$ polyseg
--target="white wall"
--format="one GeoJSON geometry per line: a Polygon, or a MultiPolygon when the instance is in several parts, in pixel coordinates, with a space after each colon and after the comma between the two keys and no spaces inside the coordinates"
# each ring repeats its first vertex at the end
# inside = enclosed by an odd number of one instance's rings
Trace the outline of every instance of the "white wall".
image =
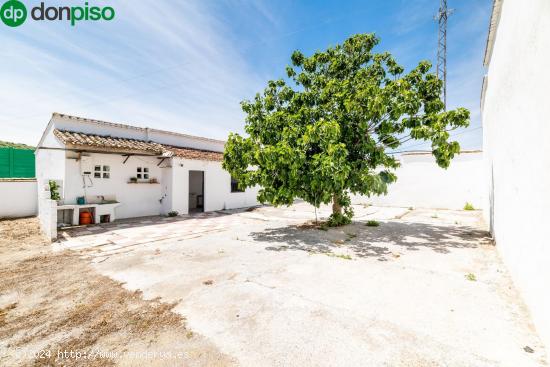
{"type": "MultiPolygon", "coordinates": [[[[209,211],[238,208],[257,205],[256,197],[258,189],[249,189],[243,193],[230,193],[230,176],[221,166],[221,162],[190,160],[175,158],[165,161],[158,167],[159,160],[155,157],[132,156],[123,164],[125,157],[115,154],[108,154],[88,153],[92,160],[92,165],[108,165],[110,169],[110,179],[91,178],[92,182],[87,181],[84,189],[80,166],[80,162],[75,159],[66,158],[66,171],[63,192],[63,202],[69,204],[75,204],[78,196],[114,196],[122,205],[115,209],[117,218],[126,218],[164,214],[174,210],[182,214],[188,214],[189,171],[204,171],[204,210],[209,211]],[[151,178],[157,178],[160,184],[134,184],[128,183],[130,177],[136,176],[137,168],[145,166],[149,168],[151,178]]],[[[70,156],[76,157],[75,153],[66,153],[70,156]]]]}
{"type": "Polygon", "coordinates": [[[38,216],[42,233],[49,239],[53,241],[57,238],[57,202],[50,199],[51,195],[49,190],[49,186],[37,184],[38,192],[38,216]]]}
{"type": "Polygon", "coordinates": [[[482,107],[482,117],[484,132],[484,151],[486,155],[485,169],[487,196],[486,213],[498,248],[532,314],[536,326],[546,345],[550,348],[550,242],[547,229],[550,221],[550,146],[548,142],[550,135],[550,68],[550,2],[546,0],[505,0],[503,6],[487,77],[484,103],[482,107]]]}
{"type": "MultiPolygon", "coordinates": [[[[111,178],[107,179],[91,177],[91,183],[87,178],[85,189],[80,169],[80,160],[66,158],[66,170],[63,195],[64,204],[76,204],[77,197],[84,196],[114,196],[122,204],[115,209],[117,218],[124,218],[155,215],[161,214],[161,204],[160,200],[163,195],[163,184],[138,184],[128,183],[131,177],[136,177],[138,167],[148,167],[150,178],[162,179],[162,169],[156,165],[160,162],[156,157],[131,156],[124,165],[126,157],[116,154],[103,154],[89,153],[92,160],[92,166],[99,165],[109,165],[111,178]]],[[[76,154],[67,153],[69,155],[76,157],[76,154]]]]}
{"type": "Polygon", "coordinates": [[[171,160],[165,160],[161,165],[161,180],[160,178],[161,186],[161,194],[162,192],[161,201],[161,214],[166,215],[172,210],[172,197],[173,173],[171,165],[171,160]]]}
{"type": "Polygon", "coordinates": [[[53,124],[49,124],[45,133],[44,140],[41,147],[47,147],[53,149],[37,149],[35,152],[35,167],[37,182],[41,184],[49,180],[64,180],[65,172],[65,163],[64,159],[65,155],[65,151],[61,150],[65,147],[55,138],[52,131],[54,130],[53,124]]]}
{"type": "Polygon", "coordinates": [[[65,152],[62,150],[63,146],[53,135],[53,124],[49,124],[46,129],[41,147],[48,147],[54,149],[39,149],[35,150],[36,186],[38,214],[42,232],[51,240],[57,239],[57,212],[55,208],[57,204],[55,201],[50,200],[50,195],[48,183],[50,179],[60,183],[62,188],[65,177],[65,152]]]}
{"type": "Polygon", "coordinates": [[[15,218],[33,216],[37,214],[38,208],[37,193],[38,195],[36,180],[3,179],[0,179],[0,218],[15,218]]]}
{"type": "Polygon", "coordinates": [[[375,205],[390,206],[433,208],[462,209],[466,202],[473,204],[475,208],[481,208],[483,201],[483,164],[481,152],[464,152],[453,159],[448,169],[441,168],[435,163],[435,159],[431,154],[411,155],[401,155],[401,166],[396,171],[397,181],[388,186],[388,195],[367,197],[361,196],[352,197],[354,203],[368,202],[375,205]]]}
{"type": "Polygon", "coordinates": [[[188,204],[189,170],[204,171],[204,211],[210,211],[239,208],[257,205],[258,203],[256,199],[258,188],[249,188],[245,192],[235,193],[231,193],[231,181],[229,173],[223,169],[220,162],[190,160],[184,159],[174,158],[172,163],[173,175],[173,209],[182,214],[188,213],[188,204]]]}

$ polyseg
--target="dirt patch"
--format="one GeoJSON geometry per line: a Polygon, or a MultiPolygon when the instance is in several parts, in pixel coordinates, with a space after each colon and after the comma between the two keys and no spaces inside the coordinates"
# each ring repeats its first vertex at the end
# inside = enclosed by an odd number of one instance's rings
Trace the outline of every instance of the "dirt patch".
{"type": "Polygon", "coordinates": [[[214,346],[199,335],[186,328],[185,319],[171,310],[177,304],[167,304],[154,300],[144,300],[139,292],[128,291],[119,283],[97,273],[79,254],[72,252],[53,253],[38,231],[36,219],[0,221],[0,365],[66,366],[164,365],[207,366],[223,366],[235,364],[232,360],[218,351],[214,346]]]}

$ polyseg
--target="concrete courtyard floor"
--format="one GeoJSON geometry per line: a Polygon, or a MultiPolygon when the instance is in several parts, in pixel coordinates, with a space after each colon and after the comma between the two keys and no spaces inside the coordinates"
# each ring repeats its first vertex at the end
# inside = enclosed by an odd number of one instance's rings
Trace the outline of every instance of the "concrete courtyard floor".
{"type": "MultiPolygon", "coordinates": [[[[121,282],[130,290],[141,290],[146,298],[179,303],[174,310],[186,317],[188,327],[208,340],[241,366],[546,366],[545,352],[530,322],[529,316],[482,225],[480,212],[378,207],[356,205],[354,224],[325,231],[304,224],[314,218],[313,207],[301,203],[288,208],[261,207],[254,210],[204,214],[185,218],[148,218],[67,231],[56,247],[76,250],[91,261],[99,272],[121,282]],[[365,226],[366,220],[379,220],[379,227],[365,226]]],[[[320,217],[328,215],[328,208],[321,208],[320,217]]]]}

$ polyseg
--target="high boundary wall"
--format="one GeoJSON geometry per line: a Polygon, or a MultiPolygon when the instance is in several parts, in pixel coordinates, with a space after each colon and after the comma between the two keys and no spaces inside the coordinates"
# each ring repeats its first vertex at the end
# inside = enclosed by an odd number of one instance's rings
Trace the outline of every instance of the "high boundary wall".
{"type": "Polygon", "coordinates": [[[0,179],[0,218],[12,218],[27,217],[37,215],[38,208],[37,199],[37,188],[36,179],[0,179]]]}
{"type": "Polygon", "coordinates": [[[421,152],[404,154],[399,157],[401,165],[395,172],[398,181],[388,186],[388,195],[374,196],[368,198],[364,196],[354,196],[351,200],[355,203],[369,203],[374,205],[387,206],[450,209],[463,209],[466,203],[470,203],[477,209],[481,208],[483,203],[483,156],[481,151],[466,151],[454,157],[448,169],[443,169],[436,164],[435,159],[431,153],[421,152]]]}
{"type": "Polygon", "coordinates": [[[506,0],[495,2],[485,63],[488,67],[482,98],[482,120],[484,132],[485,176],[487,199],[484,212],[499,251],[532,315],[535,326],[544,343],[550,349],[550,242],[548,234],[550,199],[550,146],[548,142],[550,135],[550,94],[548,90],[550,83],[550,0],[506,0]]]}

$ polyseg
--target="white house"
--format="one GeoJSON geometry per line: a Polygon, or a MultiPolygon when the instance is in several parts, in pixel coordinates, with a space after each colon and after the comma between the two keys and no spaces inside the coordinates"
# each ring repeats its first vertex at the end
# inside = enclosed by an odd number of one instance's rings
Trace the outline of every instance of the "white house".
{"type": "MultiPolygon", "coordinates": [[[[238,208],[257,205],[257,188],[240,191],[236,183],[222,167],[224,141],[153,129],[132,126],[54,113],[36,149],[36,172],[39,194],[39,215],[46,233],[54,232],[58,223],[77,224],[79,215],[82,211],[90,211],[95,221],[111,221],[115,219],[167,214],[172,211],[182,214],[199,211],[211,211],[238,208]],[[51,179],[58,183],[61,200],[54,202],[49,200],[48,183],[51,179]]],[[[55,239],[55,232],[50,236],[55,239]]]]}

